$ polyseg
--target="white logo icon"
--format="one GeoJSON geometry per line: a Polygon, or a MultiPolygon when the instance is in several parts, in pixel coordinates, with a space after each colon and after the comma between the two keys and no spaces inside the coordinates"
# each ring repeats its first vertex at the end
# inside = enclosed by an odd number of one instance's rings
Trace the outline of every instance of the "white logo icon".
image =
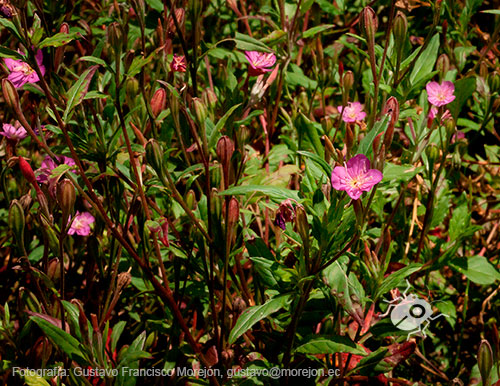
{"type": "Polygon", "coordinates": [[[410,287],[410,283],[406,280],[408,286],[401,296],[391,301],[383,300],[390,304],[386,313],[380,316],[381,318],[386,316],[390,313],[392,323],[400,330],[409,331],[407,338],[408,341],[411,335],[420,332],[426,337],[425,329],[429,327],[430,321],[434,320],[441,316],[449,317],[446,315],[441,313],[434,317],[432,316],[433,312],[430,304],[426,301],[413,294],[406,295],[410,287]],[[421,325],[425,323],[423,327],[421,325]]]}

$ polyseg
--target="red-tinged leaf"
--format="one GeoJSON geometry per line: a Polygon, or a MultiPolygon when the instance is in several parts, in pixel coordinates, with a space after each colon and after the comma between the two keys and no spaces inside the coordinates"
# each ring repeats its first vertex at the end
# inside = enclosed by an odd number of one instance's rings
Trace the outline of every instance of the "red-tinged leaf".
{"type": "Polygon", "coordinates": [[[393,344],[388,347],[388,350],[391,355],[383,359],[387,362],[395,366],[401,362],[406,359],[414,353],[416,346],[415,341],[408,341],[401,344],[397,343],[393,344]]]}
{"type": "Polygon", "coordinates": [[[375,308],[375,304],[373,302],[367,313],[364,319],[364,321],[361,332],[361,335],[365,334],[369,329],[371,325],[371,322],[373,318],[375,308]]]}
{"type": "Polygon", "coordinates": [[[95,65],[86,70],[79,78],[72,87],[68,90],[67,95],[68,102],[62,119],[66,121],[69,115],[76,106],[83,101],[84,98],[88,91],[89,86],[94,74],[99,66],[95,65]]]}
{"type": "MultiPolygon", "coordinates": [[[[31,316],[35,316],[40,318],[50,323],[54,326],[60,329],[62,329],[62,325],[61,320],[47,315],[27,310],[26,312],[31,316]]],[[[65,331],[70,334],[69,324],[65,322],[65,331]]]]}

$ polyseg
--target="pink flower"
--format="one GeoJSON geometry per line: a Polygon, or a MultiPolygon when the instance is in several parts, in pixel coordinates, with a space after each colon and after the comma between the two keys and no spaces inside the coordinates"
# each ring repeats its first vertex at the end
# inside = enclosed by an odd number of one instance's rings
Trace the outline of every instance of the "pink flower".
{"type": "Polygon", "coordinates": [[[71,235],[75,234],[82,236],[87,236],[91,233],[90,224],[95,223],[95,218],[88,212],[79,213],[77,210],[74,220],[72,221],[70,229],[68,230],[68,234],[71,235]]]}
{"type": "Polygon", "coordinates": [[[27,131],[23,128],[17,120],[14,125],[8,124],[9,123],[4,123],[0,132],[0,136],[1,135],[9,139],[14,141],[18,141],[24,139],[27,135],[27,131]]]}
{"type": "Polygon", "coordinates": [[[348,102],[348,107],[347,105],[344,109],[343,106],[338,106],[339,113],[342,113],[342,120],[347,123],[352,122],[361,121],[366,117],[366,113],[362,111],[364,106],[359,102],[348,102]]]}
{"type": "Polygon", "coordinates": [[[186,60],[184,56],[179,56],[175,54],[174,53],[173,59],[171,65],[171,70],[175,72],[185,72],[186,70],[186,60]]]}
{"type": "Polygon", "coordinates": [[[247,60],[248,60],[250,64],[249,73],[250,76],[255,76],[263,74],[267,72],[271,71],[276,61],[276,57],[274,53],[266,53],[255,51],[245,51],[245,56],[247,60]]]}
{"type": "Polygon", "coordinates": [[[337,190],[344,190],[354,200],[359,199],[362,193],[371,190],[373,186],[380,182],[384,175],[378,170],[374,169],[370,169],[370,162],[364,154],[358,154],[349,160],[344,167],[340,166],[335,167],[331,177],[332,187],[337,190]]]}
{"type": "MultiPolygon", "coordinates": [[[[47,183],[51,182],[51,178],[52,170],[56,168],[58,165],[50,156],[46,156],[42,163],[40,168],[36,170],[37,174],[37,181],[40,183],[47,183]]],[[[57,161],[61,164],[66,164],[70,166],[76,166],[75,162],[72,158],[64,156],[58,156],[57,161]]],[[[72,169],[73,172],[76,169],[72,169]]]]}
{"type": "Polygon", "coordinates": [[[454,92],[454,86],[452,82],[448,81],[444,81],[441,85],[436,82],[431,82],[426,85],[426,89],[428,96],[428,102],[437,107],[443,106],[451,102],[455,99],[454,92]]]}
{"type": "MultiPolygon", "coordinates": [[[[7,79],[13,83],[14,87],[18,88],[22,87],[25,83],[35,83],[40,80],[37,74],[33,68],[27,63],[22,61],[9,58],[5,58],[4,61],[8,69],[11,71],[7,79]]],[[[41,50],[38,50],[35,57],[38,65],[40,69],[43,76],[45,73],[45,68],[43,64],[43,55],[41,50]]]]}

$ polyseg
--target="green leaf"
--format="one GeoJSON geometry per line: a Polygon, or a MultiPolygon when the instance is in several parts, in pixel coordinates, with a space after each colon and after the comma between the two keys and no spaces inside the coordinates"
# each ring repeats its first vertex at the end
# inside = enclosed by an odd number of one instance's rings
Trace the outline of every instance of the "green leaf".
{"type": "Polygon", "coordinates": [[[78,32],[75,32],[71,33],[58,33],[50,37],[48,37],[43,40],[38,44],[38,48],[51,47],[58,47],[66,44],[70,42],[75,39],[78,35],[78,32]]]}
{"type": "Polygon", "coordinates": [[[236,32],[234,40],[236,43],[236,48],[240,50],[247,51],[273,52],[267,45],[260,41],[254,38],[247,35],[236,32]]]}
{"type": "Polygon", "coordinates": [[[162,12],[164,9],[163,2],[160,0],[146,0],[146,2],[150,7],[159,12],[162,12]]]}
{"type": "Polygon", "coordinates": [[[305,38],[309,38],[319,33],[321,33],[325,31],[334,27],[336,25],[330,24],[325,24],[327,25],[322,25],[310,28],[304,32],[302,37],[305,38]]]}
{"type": "Polygon", "coordinates": [[[314,90],[317,86],[318,82],[306,76],[301,68],[295,64],[291,63],[288,67],[292,70],[286,72],[285,75],[286,82],[289,87],[303,87],[310,90],[314,90]]]}
{"type": "Polygon", "coordinates": [[[260,281],[263,283],[266,288],[281,290],[288,290],[290,287],[290,283],[294,275],[294,271],[275,261],[262,257],[251,257],[251,259],[254,264],[254,268],[260,281]]]}
{"type": "Polygon", "coordinates": [[[349,353],[359,355],[367,355],[366,351],[361,348],[354,342],[346,336],[323,336],[321,337],[313,337],[312,339],[296,348],[296,352],[309,354],[313,355],[322,354],[349,353]]]}
{"type": "MultiPolygon", "coordinates": [[[[50,386],[50,384],[42,377],[38,375],[37,375],[35,371],[30,369],[31,370],[28,370],[30,374],[29,375],[25,375],[24,378],[25,383],[29,386],[50,386]]],[[[54,369],[54,373],[57,373],[56,369],[55,371],[54,369]]]]}
{"type": "Polygon", "coordinates": [[[471,216],[468,207],[466,203],[464,203],[456,208],[453,212],[452,218],[450,220],[449,227],[449,231],[448,233],[451,241],[455,240],[467,229],[470,224],[470,220],[471,216]]]}
{"type": "Polygon", "coordinates": [[[18,60],[25,60],[26,58],[18,52],[2,46],[0,46],[0,57],[6,58],[10,58],[18,60]]]}
{"type": "Polygon", "coordinates": [[[238,318],[234,327],[231,331],[228,340],[228,344],[232,344],[255,324],[275,312],[281,309],[287,303],[290,298],[290,294],[284,294],[271,299],[264,304],[247,308],[238,318]]]}
{"type": "Polygon", "coordinates": [[[102,65],[103,66],[107,66],[107,63],[102,59],[92,56],[84,56],[78,59],[81,61],[86,61],[102,65]]]}
{"type": "Polygon", "coordinates": [[[297,151],[297,154],[302,155],[308,158],[309,158],[321,167],[325,172],[328,176],[331,176],[332,170],[331,166],[322,158],[315,154],[307,151],[298,150],[300,151],[297,151]]]}
{"type": "Polygon", "coordinates": [[[413,178],[417,174],[422,171],[423,167],[416,167],[412,165],[398,165],[390,163],[386,163],[384,168],[383,175],[383,182],[396,181],[402,181],[407,182],[413,178]]]}
{"type": "Polygon", "coordinates": [[[449,265],[475,283],[481,285],[490,285],[496,282],[494,281],[500,280],[500,272],[483,256],[476,255],[468,258],[464,257],[455,259],[449,265]]]}
{"type": "Polygon", "coordinates": [[[91,67],[84,72],[70,89],[67,93],[68,102],[63,116],[63,120],[66,121],[70,112],[83,100],[86,94],[92,78],[94,74],[98,68],[97,64],[96,66],[91,67]]]}
{"type": "Polygon", "coordinates": [[[68,171],[75,168],[75,166],[71,166],[66,164],[61,164],[52,170],[51,173],[50,178],[56,178],[62,175],[68,171]]]}
{"type": "Polygon", "coordinates": [[[298,129],[303,133],[309,141],[313,148],[316,154],[323,158],[324,154],[324,147],[321,142],[320,138],[320,134],[322,129],[321,124],[312,121],[308,118],[302,113],[301,113],[296,123],[298,129]]]}
{"type": "Polygon", "coordinates": [[[115,351],[118,340],[122,333],[126,325],[126,321],[121,321],[116,324],[113,327],[111,335],[111,352],[115,351]]]}
{"type": "Polygon", "coordinates": [[[413,273],[419,271],[423,264],[416,263],[412,263],[407,266],[391,274],[383,280],[376,293],[374,299],[378,299],[378,298],[391,290],[401,283],[405,278],[413,273]]]}
{"type": "MultiPolygon", "coordinates": [[[[381,347],[375,351],[371,353],[360,361],[354,370],[358,374],[367,375],[376,372],[384,372],[384,371],[376,368],[385,362],[382,362],[386,355],[388,351],[385,347],[381,347]]],[[[388,363],[385,364],[388,366],[385,366],[388,372],[391,369],[388,363]]]]}
{"type": "Polygon", "coordinates": [[[458,80],[454,83],[455,91],[454,95],[456,96],[455,100],[447,106],[454,119],[457,120],[459,114],[462,108],[465,103],[472,95],[476,89],[476,79],[473,77],[469,77],[458,80]]]}
{"type": "Polygon", "coordinates": [[[140,56],[136,56],[133,60],[128,70],[127,75],[131,77],[132,77],[141,72],[142,68],[147,64],[154,58],[155,54],[155,52],[154,52],[147,57],[140,56]]]}
{"type": "Polygon", "coordinates": [[[493,10],[489,10],[479,11],[482,13],[487,13],[491,14],[500,15],[500,10],[491,9],[493,10]]]}
{"type": "Polygon", "coordinates": [[[61,329],[55,326],[49,322],[37,316],[31,316],[30,319],[34,321],[43,331],[52,342],[64,352],[68,355],[70,359],[75,361],[81,365],[90,365],[81,350],[81,344],[72,336],[61,329]]]}
{"type": "Polygon", "coordinates": [[[224,126],[225,126],[226,122],[231,115],[237,108],[241,106],[241,103],[238,104],[233,106],[225,113],[223,117],[219,119],[217,123],[213,129],[212,132],[208,133],[207,134],[209,138],[209,142],[208,147],[211,148],[215,145],[215,141],[218,139],[218,135],[224,126]]]}
{"type": "Polygon", "coordinates": [[[264,195],[275,201],[280,202],[286,199],[291,198],[299,202],[298,192],[288,189],[269,186],[257,185],[243,185],[230,188],[218,193],[220,195],[264,195]]]}
{"type": "Polygon", "coordinates": [[[412,86],[418,83],[429,74],[433,71],[434,65],[436,61],[439,47],[439,34],[437,33],[430,41],[426,49],[422,53],[416,61],[413,69],[410,75],[409,79],[412,86]]]}
{"type": "Polygon", "coordinates": [[[375,123],[371,131],[365,135],[365,136],[361,141],[357,151],[358,154],[363,154],[369,157],[373,151],[372,144],[376,136],[386,130],[390,122],[390,118],[389,114],[385,114],[383,119],[380,120],[375,123]]]}
{"type": "Polygon", "coordinates": [[[14,23],[9,20],[8,20],[5,18],[0,18],[0,25],[1,25],[11,31],[21,43],[25,44],[25,41],[23,37],[19,32],[17,28],[14,24],[14,23]]]}
{"type": "Polygon", "coordinates": [[[325,0],[316,0],[316,2],[324,12],[325,12],[332,15],[339,15],[341,11],[341,9],[340,9],[334,5],[333,4],[331,1],[325,0]]]}

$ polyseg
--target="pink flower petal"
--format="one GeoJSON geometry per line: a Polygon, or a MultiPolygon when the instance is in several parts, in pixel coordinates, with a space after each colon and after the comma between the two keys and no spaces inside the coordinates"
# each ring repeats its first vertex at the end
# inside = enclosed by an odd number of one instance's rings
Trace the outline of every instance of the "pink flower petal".
{"type": "Polygon", "coordinates": [[[353,177],[362,175],[363,174],[367,172],[370,168],[370,162],[366,156],[362,154],[357,154],[357,155],[351,158],[347,163],[348,174],[353,177]]]}
{"type": "Polygon", "coordinates": [[[347,179],[349,178],[347,174],[346,168],[345,168],[341,166],[338,166],[334,168],[331,178],[332,186],[332,187],[337,190],[345,190],[345,186],[347,185],[347,179]]]}

